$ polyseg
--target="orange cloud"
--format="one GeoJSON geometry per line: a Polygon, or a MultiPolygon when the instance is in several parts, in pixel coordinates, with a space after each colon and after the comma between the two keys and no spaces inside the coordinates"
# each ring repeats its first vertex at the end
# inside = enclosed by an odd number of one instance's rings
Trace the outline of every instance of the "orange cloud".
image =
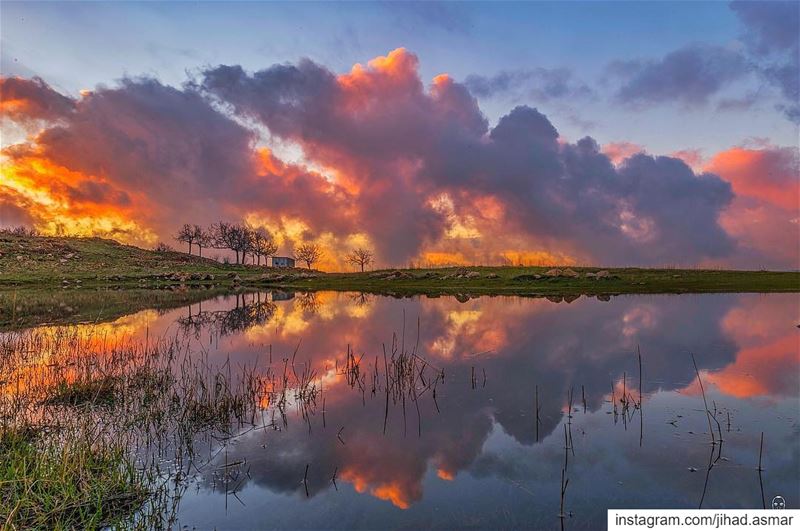
{"type": "Polygon", "coordinates": [[[736,195],[757,198],[796,213],[800,207],[800,162],[796,148],[779,148],[749,149],[736,147],[716,154],[705,167],[705,171],[718,174],[733,185],[736,195]]]}
{"type": "Polygon", "coordinates": [[[643,146],[629,142],[612,142],[602,146],[602,152],[610,159],[613,164],[617,165],[621,164],[624,160],[633,155],[638,153],[642,153],[645,151],[643,146]]]}

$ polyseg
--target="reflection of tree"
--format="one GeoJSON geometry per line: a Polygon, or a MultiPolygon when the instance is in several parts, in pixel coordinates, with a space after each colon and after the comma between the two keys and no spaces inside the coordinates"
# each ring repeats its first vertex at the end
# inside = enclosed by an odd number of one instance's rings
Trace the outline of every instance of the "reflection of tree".
{"type": "Polygon", "coordinates": [[[190,315],[178,319],[177,324],[185,334],[192,334],[196,337],[199,337],[200,332],[205,329],[215,332],[223,336],[244,331],[254,326],[263,324],[269,321],[275,313],[276,305],[269,300],[262,300],[262,293],[252,294],[251,300],[247,301],[247,294],[237,294],[235,307],[228,310],[202,311],[202,303],[197,313],[192,313],[191,306],[189,309],[190,315]]]}
{"type": "Polygon", "coordinates": [[[360,292],[358,293],[352,293],[348,295],[351,301],[357,306],[361,307],[366,306],[370,304],[374,301],[374,296],[367,293],[360,292]]]}
{"type": "Polygon", "coordinates": [[[317,299],[317,293],[311,292],[300,293],[297,299],[297,302],[302,310],[311,314],[316,314],[318,311],[322,303],[317,299]]]}

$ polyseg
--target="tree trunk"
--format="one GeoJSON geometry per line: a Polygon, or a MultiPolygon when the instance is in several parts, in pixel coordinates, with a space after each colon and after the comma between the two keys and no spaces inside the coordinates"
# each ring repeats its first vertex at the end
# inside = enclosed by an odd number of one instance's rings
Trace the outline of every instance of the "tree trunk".
{"type": "Polygon", "coordinates": [[[190,241],[188,244],[189,249],[189,253],[191,256],[192,252],[192,245],[190,241]]]}
{"type": "Polygon", "coordinates": [[[364,270],[364,265],[362,262],[361,267],[361,271],[363,274],[364,270]]]}
{"type": "Polygon", "coordinates": [[[236,264],[238,265],[240,263],[239,258],[239,251],[237,250],[235,250],[236,260],[236,264]]]}
{"type": "Polygon", "coordinates": [[[202,257],[202,247],[198,246],[199,252],[199,257],[202,257]]]}

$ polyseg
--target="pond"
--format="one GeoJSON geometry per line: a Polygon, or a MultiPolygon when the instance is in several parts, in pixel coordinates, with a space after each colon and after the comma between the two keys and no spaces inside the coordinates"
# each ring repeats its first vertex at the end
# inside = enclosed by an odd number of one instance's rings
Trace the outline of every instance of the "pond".
{"type": "Polygon", "coordinates": [[[197,452],[174,511],[176,526],[201,529],[308,528],[547,528],[594,529],[605,525],[607,508],[760,508],[780,494],[791,508],[800,507],[800,336],[796,294],[643,295],[605,298],[435,297],[394,298],[356,293],[226,293],[171,309],[144,309],[106,322],[78,325],[109,342],[132,338],[148,342],[179,338],[186,353],[236,373],[243,366],[314,386],[313,396],[261,402],[258,419],[231,437],[210,440],[205,452],[197,452]]]}

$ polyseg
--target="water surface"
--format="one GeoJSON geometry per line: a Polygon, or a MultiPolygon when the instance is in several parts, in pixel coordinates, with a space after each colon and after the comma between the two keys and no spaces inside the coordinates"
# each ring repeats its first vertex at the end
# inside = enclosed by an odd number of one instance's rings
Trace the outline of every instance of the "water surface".
{"type": "Polygon", "coordinates": [[[800,507],[800,344],[797,295],[738,295],[622,296],[604,300],[583,297],[569,302],[535,298],[483,297],[395,298],[343,293],[271,293],[228,294],[178,309],[141,311],[104,324],[83,325],[113,337],[180,337],[213,362],[281,369],[287,363],[313,369],[323,392],[310,409],[288,406],[286,416],[215,447],[212,460],[197,468],[178,508],[178,524],[201,529],[305,528],[555,528],[592,529],[605,526],[606,508],[741,508],[759,508],[781,494],[792,508],[800,507]],[[420,395],[416,403],[389,402],[371,378],[384,368],[386,354],[413,351],[425,368],[417,384],[420,395]],[[714,420],[714,445],[691,354],[696,360],[714,420]],[[354,384],[345,373],[349,351],[359,361],[364,384],[354,384]],[[762,431],[764,435],[763,474],[757,472],[762,431]],[[562,520],[562,477],[569,480],[564,492],[562,520]]]}

